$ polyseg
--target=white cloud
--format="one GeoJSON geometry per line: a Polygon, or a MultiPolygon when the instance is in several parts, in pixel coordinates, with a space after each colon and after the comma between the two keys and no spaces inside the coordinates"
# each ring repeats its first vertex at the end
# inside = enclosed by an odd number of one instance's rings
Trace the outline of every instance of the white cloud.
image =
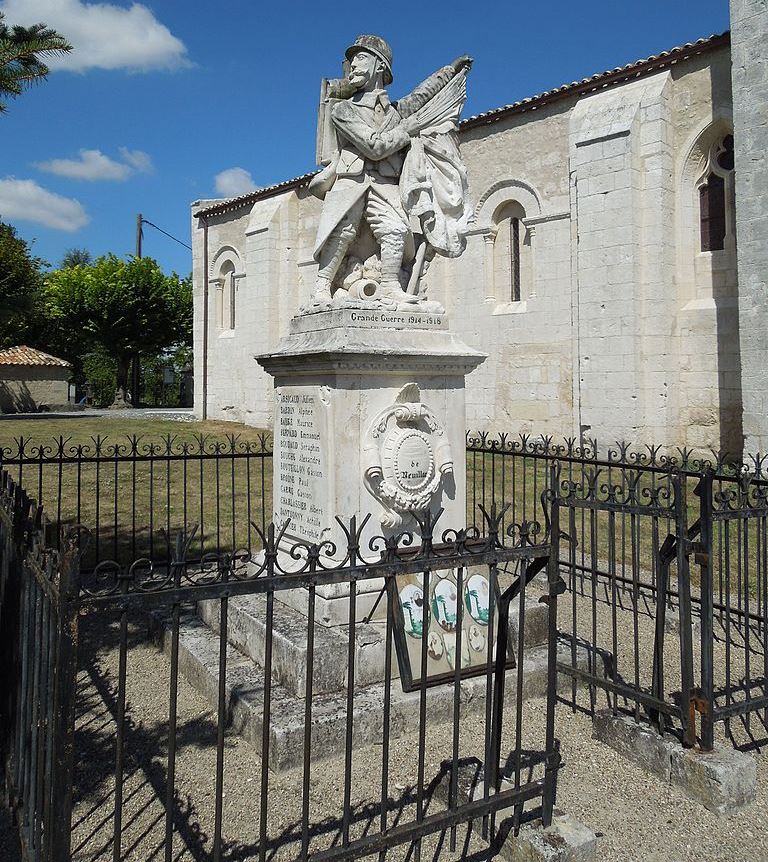
{"type": "Polygon", "coordinates": [[[215,184],[216,192],[226,197],[236,197],[256,190],[257,188],[249,172],[241,167],[234,167],[225,170],[217,174],[215,178],[215,184]]]}
{"type": "Polygon", "coordinates": [[[145,152],[138,150],[130,150],[124,147],[120,147],[119,152],[124,161],[128,164],[136,171],[142,173],[153,173],[154,169],[150,156],[145,152]]]}
{"type": "Polygon", "coordinates": [[[123,181],[136,171],[147,173],[152,172],[152,163],[149,155],[139,150],[130,151],[122,146],[119,151],[124,161],[120,162],[105,155],[98,149],[80,149],[78,159],[55,159],[33,164],[37,169],[63,177],[93,181],[110,180],[123,181]]]}
{"type": "Polygon", "coordinates": [[[22,220],[34,222],[51,228],[68,232],[75,232],[91,221],[79,201],[50,192],[33,181],[7,177],[0,180],[0,218],[7,221],[22,220]]]}
{"type": "Polygon", "coordinates": [[[152,11],[140,3],[134,3],[127,7],[110,3],[87,3],[80,0],[4,0],[0,6],[10,24],[28,25],[42,21],[62,34],[75,48],[70,54],[48,60],[50,68],[83,71],[91,68],[114,69],[125,68],[138,71],[161,69],[167,70],[190,66],[186,46],[156,19],[152,11]]]}

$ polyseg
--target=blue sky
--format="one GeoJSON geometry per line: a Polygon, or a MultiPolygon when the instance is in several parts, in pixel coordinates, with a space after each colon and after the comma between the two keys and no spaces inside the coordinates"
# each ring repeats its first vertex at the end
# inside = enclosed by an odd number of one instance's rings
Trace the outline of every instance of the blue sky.
{"type": "MultiPolygon", "coordinates": [[[[8,23],[46,22],[68,37],[77,50],[57,63],[49,79],[10,104],[8,112],[0,117],[0,219],[11,222],[38,255],[56,266],[67,248],[86,247],[93,255],[133,253],[136,212],[188,243],[190,232],[190,203],[195,199],[230,196],[313,170],[319,79],[339,76],[342,53],[360,32],[383,34],[393,46],[395,80],[389,91],[396,99],[437,68],[465,52],[474,57],[465,117],[729,28],[727,0],[642,0],[599,0],[532,2],[348,3],[170,0],[131,4],[120,0],[96,4],[77,0],[0,0],[8,23]]],[[[190,251],[145,226],[144,253],[157,258],[165,270],[187,274],[191,267],[190,251]]]]}

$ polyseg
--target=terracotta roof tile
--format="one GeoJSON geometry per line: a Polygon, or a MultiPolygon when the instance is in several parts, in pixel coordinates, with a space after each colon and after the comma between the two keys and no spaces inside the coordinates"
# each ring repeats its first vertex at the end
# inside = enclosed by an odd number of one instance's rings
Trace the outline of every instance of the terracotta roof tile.
{"type": "Polygon", "coordinates": [[[567,95],[592,91],[652,72],[702,52],[729,44],[730,34],[727,30],[725,33],[712,35],[671,49],[613,69],[598,73],[578,81],[567,83],[548,91],[465,119],[461,124],[462,128],[471,127],[497,121],[506,115],[538,107],[550,101],[567,95]]]}
{"type": "MultiPolygon", "coordinates": [[[[511,114],[534,110],[552,101],[571,95],[590,92],[631,79],[641,77],[695,55],[730,44],[730,32],[725,32],[696,40],[649,57],[566,84],[540,94],[466,118],[460,123],[461,130],[496,122],[511,114]]],[[[307,184],[320,170],[316,170],[277,184],[262,188],[244,195],[213,204],[194,213],[194,217],[207,217],[221,215],[249,206],[257,201],[291,189],[298,189],[307,184]]]]}
{"type": "Polygon", "coordinates": [[[23,345],[9,348],[4,350],[0,350],[0,365],[42,366],[71,367],[71,363],[38,350],[23,345]]]}

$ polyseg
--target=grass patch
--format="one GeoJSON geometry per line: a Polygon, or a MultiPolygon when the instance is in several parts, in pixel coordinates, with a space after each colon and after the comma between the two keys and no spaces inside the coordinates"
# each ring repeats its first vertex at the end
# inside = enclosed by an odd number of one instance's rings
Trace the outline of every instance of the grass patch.
{"type": "Polygon", "coordinates": [[[170,436],[178,443],[192,443],[202,434],[214,440],[226,441],[233,434],[241,440],[256,442],[265,431],[238,423],[218,421],[183,421],[148,417],[128,418],[118,414],[114,417],[90,416],[67,418],[3,419],[0,423],[0,447],[13,450],[18,447],[18,441],[23,438],[31,448],[40,445],[51,446],[59,437],[67,440],[69,446],[93,445],[95,438],[100,437],[108,445],[117,443],[124,444],[132,436],[141,437],[143,442],[159,441],[170,436]]]}

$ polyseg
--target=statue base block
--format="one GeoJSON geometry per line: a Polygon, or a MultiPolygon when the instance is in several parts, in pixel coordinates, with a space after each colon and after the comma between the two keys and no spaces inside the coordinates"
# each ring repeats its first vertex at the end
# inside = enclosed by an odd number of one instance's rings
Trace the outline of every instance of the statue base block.
{"type": "MultiPolygon", "coordinates": [[[[275,525],[286,526],[280,547],[287,552],[298,542],[322,545],[321,552],[330,561],[340,562],[347,547],[346,529],[354,516],[360,535],[360,556],[376,558],[385,539],[407,530],[419,535],[419,525],[412,513],[429,510],[434,518],[443,509],[434,531],[437,541],[445,530],[466,527],[465,472],[465,378],[486,356],[466,346],[449,330],[445,316],[424,312],[391,312],[359,308],[341,308],[302,315],[292,321],[290,331],[274,353],[256,357],[260,365],[274,378],[275,392],[273,491],[275,525]]],[[[317,587],[324,624],[339,625],[348,623],[348,584],[317,587]]],[[[360,603],[369,605],[383,585],[359,581],[360,603]]]]}

